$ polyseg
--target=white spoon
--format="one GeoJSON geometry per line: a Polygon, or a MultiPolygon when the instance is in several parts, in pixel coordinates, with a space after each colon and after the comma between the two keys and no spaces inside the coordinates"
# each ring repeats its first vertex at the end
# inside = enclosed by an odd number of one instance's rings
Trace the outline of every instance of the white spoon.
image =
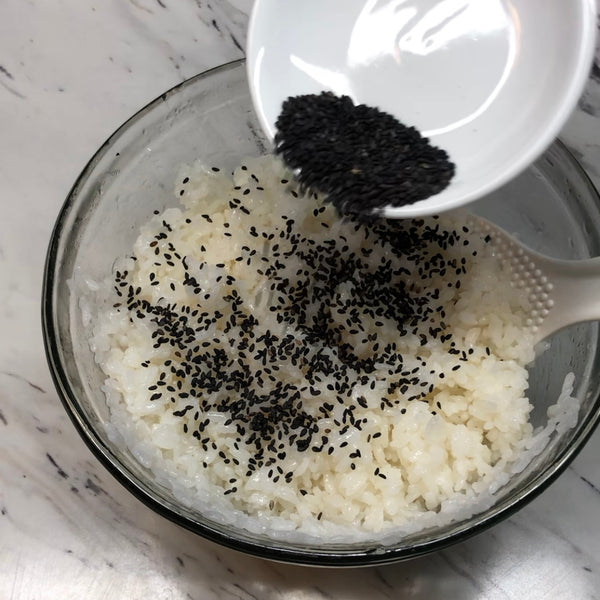
{"type": "Polygon", "coordinates": [[[538,253],[526,247],[509,234],[494,224],[481,217],[469,215],[467,219],[467,225],[471,231],[478,233],[491,245],[498,260],[507,267],[513,285],[526,291],[530,304],[530,309],[526,324],[533,335],[535,343],[541,342],[552,334],[569,325],[585,321],[600,320],[600,257],[578,260],[565,260],[555,259],[538,253]]]}
{"type": "Polygon", "coordinates": [[[397,218],[432,214],[463,205],[495,190],[530,165],[553,141],[575,106],[586,82],[594,51],[596,27],[596,0],[300,0],[256,0],[250,22],[246,61],[254,106],[267,136],[272,140],[282,103],[287,97],[329,91],[390,112],[404,124],[415,126],[437,146],[447,151],[457,168],[455,178],[443,192],[410,205],[385,208],[385,216],[397,218]]]}

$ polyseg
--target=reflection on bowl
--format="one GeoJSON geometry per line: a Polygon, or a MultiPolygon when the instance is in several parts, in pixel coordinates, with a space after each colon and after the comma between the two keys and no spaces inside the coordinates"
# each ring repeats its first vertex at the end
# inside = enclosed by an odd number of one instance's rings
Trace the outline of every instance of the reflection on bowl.
{"type": "MultiPolygon", "coordinates": [[[[210,511],[195,508],[148,469],[143,456],[129,448],[111,425],[111,416],[103,387],[105,376],[96,363],[89,345],[89,318],[82,306],[82,290],[74,281],[102,281],[110,275],[116,258],[129,254],[142,226],[154,213],[179,204],[172,191],[181,166],[197,160],[234,170],[244,158],[263,154],[267,148],[251,107],[243,63],[236,62],[202,74],[167,92],[125,123],[93,157],[72,189],[59,216],[49,248],[44,282],[43,321],[46,349],[55,382],[66,409],[83,438],[97,457],[122,484],[156,512],[203,536],[230,547],[267,558],[298,563],[341,566],[384,563],[428,553],[471,536],[514,512],[538,494],[562,471],[586,441],[599,419],[600,368],[597,349],[598,333],[596,324],[583,324],[560,332],[530,369],[528,395],[534,407],[530,418],[534,428],[546,424],[548,407],[556,401],[566,374],[573,371],[580,408],[573,428],[557,432],[535,458],[496,492],[489,505],[476,515],[459,517],[455,521],[400,535],[391,530],[381,537],[372,536],[348,542],[307,536],[295,539],[266,529],[251,531],[210,511]]],[[[473,206],[476,211],[516,234],[534,249],[563,258],[580,258],[600,254],[600,204],[597,193],[568,151],[558,141],[531,169],[494,194],[473,206]]]]}

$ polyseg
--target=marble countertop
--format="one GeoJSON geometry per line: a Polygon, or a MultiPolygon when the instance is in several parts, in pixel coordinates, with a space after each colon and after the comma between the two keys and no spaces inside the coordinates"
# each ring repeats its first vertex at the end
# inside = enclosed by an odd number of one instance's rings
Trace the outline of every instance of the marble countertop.
{"type": "MultiPolygon", "coordinates": [[[[306,600],[336,598],[487,599],[600,598],[600,431],[596,432],[578,458],[550,488],[518,514],[473,539],[431,556],[385,567],[341,571],[287,566],[248,557],[207,542],[154,514],[119,485],[96,461],[73,428],[55,392],[44,357],[39,316],[43,261],[53,223],[68,190],[89,157],[116,127],[143,105],[173,85],[205,69],[242,56],[251,0],[3,0],[0,4],[0,200],[3,212],[0,232],[0,600],[105,598],[306,600]]],[[[596,181],[600,184],[600,70],[596,66],[578,109],[562,134],[596,181]]]]}

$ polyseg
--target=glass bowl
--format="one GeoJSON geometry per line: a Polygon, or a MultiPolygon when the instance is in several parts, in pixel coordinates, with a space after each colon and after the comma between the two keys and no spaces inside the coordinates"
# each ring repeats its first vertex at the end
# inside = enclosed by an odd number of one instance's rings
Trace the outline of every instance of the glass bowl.
{"type": "MultiPolygon", "coordinates": [[[[243,62],[237,61],[196,76],[160,96],[120,127],[93,156],[72,188],[59,215],[49,245],[43,284],[42,315],[45,347],[53,378],[65,408],[88,447],[115,478],[153,510],[201,536],[235,549],[266,558],[295,563],[337,566],[380,564],[425,554],[462,540],[481,531],[513,513],[537,495],[570,463],[592,432],[600,417],[600,362],[597,323],[582,324],[565,329],[553,337],[549,348],[531,366],[529,396],[534,407],[531,417],[534,426],[545,423],[547,407],[556,400],[566,373],[572,370],[576,379],[574,395],[582,402],[573,428],[555,435],[544,449],[519,473],[495,493],[493,504],[478,514],[407,535],[386,534],[383,538],[344,543],[315,539],[296,542],[226,524],[186,506],[141,463],[123,443],[111,441],[109,409],[102,388],[104,378],[90,350],[77,287],[71,284],[76,273],[99,282],[110,274],[116,258],[129,252],[141,226],[156,211],[178,204],[172,190],[180,166],[200,158],[211,164],[234,167],[245,157],[264,153],[269,149],[252,109],[243,62]]],[[[536,164],[501,190],[473,205],[474,210],[515,234],[534,249],[561,258],[574,259],[600,255],[600,197],[578,164],[560,142],[556,142],[536,164]]]]}

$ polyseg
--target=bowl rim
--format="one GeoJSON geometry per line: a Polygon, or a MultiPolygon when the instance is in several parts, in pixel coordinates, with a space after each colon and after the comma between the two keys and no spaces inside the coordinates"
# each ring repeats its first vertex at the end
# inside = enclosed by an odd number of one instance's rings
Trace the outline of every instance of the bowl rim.
{"type": "MultiPolygon", "coordinates": [[[[135,113],[114,131],[88,161],[71,188],[59,212],[51,234],[46,255],[42,284],[41,315],[44,349],[54,385],[63,406],[83,441],[108,472],[126,489],[153,511],[182,527],[220,545],[255,556],[281,562],[313,566],[340,567],[375,566],[406,560],[434,552],[477,535],[515,513],[543,492],[566,468],[581,450],[600,422],[600,410],[591,411],[583,421],[576,436],[555,461],[525,485],[516,497],[511,496],[499,504],[491,515],[481,516],[468,530],[460,529],[439,538],[409,547],[377,547],[375,542],[367,542],[371,547],[363,551],[355,550],[348,552],[282,547],[276,539],[269,547],[260,541],[252,542],[230,536],[207,524],[192,520],[170,509],[155,498],[133,477],[131,473],[114,459],[111,451],[103,442],[86,417],[70,384],[57,342],[59,338],[55,312],[55,293],[60,241],[70,233],[66,226],[72,213],[77,206],[78,194],[84,183],[93,175],[95,166],[121,136],[135,123],[171,96],[215,74],[244,68],[245,60],[239,59],[207,70],[176,85],[157,97],[135,113]]],[[[600,206],[600,194],[577,160],[559,139],[553,143],[600,206]]]]}

